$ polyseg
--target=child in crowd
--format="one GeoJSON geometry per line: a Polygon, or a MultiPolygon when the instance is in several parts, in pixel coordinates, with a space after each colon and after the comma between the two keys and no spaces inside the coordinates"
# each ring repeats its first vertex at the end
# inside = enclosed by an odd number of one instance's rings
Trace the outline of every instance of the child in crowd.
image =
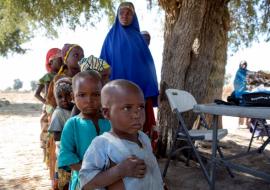
{"type": "Polygon", "coordinates": [[[54,91],[54,84],[57,80],[63,76],[66,76],[71,78],[80,71],[80,68],[78,63],[84,56],[84,52],[82,48],[78,45],[74,44],[65,44],[62,49],[61,51],[62,57],[64,64],[60,69],[58,73],[54,79],[50,84],[48,91],[47,101],[54,109],[56,106],[56,102],[54,96],[53,89],[54,91]]]}
{"type": "Polygon", "coordinates": [[[59,72],[59,74],[64,74],[70,77],[72,77],[79,72],[80,72],[80,68],[78,64],[79,61],[84,57],[84,53],[83,48],[76,44],[64,44],[63,48],[62,49],[62,56],[64,63],[64,64],[59,72]]]}
{"type": "Polygon", "coordinates": [[[69,119],[67,121],[62,132],[60,144],[60,150],[58,160],[58,167],[63,169],[72,171],[72,175],[70,183],[70,189],[74,190],[79,187],[79,182],[78,173],[81,167],[81,163],[85,152],[92,141],[95,137],[105,132],[110,130],[110,124],[108,120],[104,119],[101,113],[100,93],[102,86],[101,79],[98,73],[94,71],[84,71],[77,74],[73,77],[72,84],[73,91],[75,104],[80,111],[80,114],[69,119]]]}
{"type": "Polygon", "coordinates": [[[44,104],[46,103],[46,97],[48,90],[49,83],[52,81],[53,77],[57,74],[63,63],[61,56],[61,50],[57,48],[51,48],[47,53],[46,58],[46,62],[45,64],[47,72],[39,81],[37,89],[35,93],[35,97],[39,100],[44,104]],[[45,95],[42,98],[41,93],[43,90],[45,95]]]}
{"type": "Polygon", "coordinates": [[[101,100],[104,117],[110,120],[112,128],[112,131],[104,134],[95,138],[85,154],[80,172],[80,178],[81,186],[85,189],[105,189],[105,188],[121,190],[125,189],[126,190],[163,190],[163,184],[159,167],[156,159],[152,152],[151,144],[148,136],[141,131],[142,128],[145,121],[144,96],[140,88],[135,83],[125,80],[114,80],[104,86],[101,93],[101,100]]]}
{"type": "MultiPolygon", "coordinates": [[[[62,49],[61,52],[61,56],[64,63],[61,67],[59,71],[52,81],[51,81],[48,89],[48,93],[46,101],[48,106],[49,104],[51,108],[52,109],[48,110],[48,115],[52,115],[53,112],[57,105],[56,102],[54,95],[54,88],[55,84],[59,79],[64,77],[68,77],[72,78],[76,73],[80,72],[80,68],[79,67],[78,62],[84,55],[83,49],[78,45],[74,44],[65,44],[62,49]]],[[[47,145],[46,149],[49,150],[46,154],[48,156],[53,154],[51,153],[55,149],[55,145],[53,142],[53,137],[51,136],[47,145]]],[[[47,165],[51,166],[50,167],[54,166],[50,163],[54,163],[55,158],[48,158],[47,165]]],[[[54,173],[51,173],[51,178],[53,178],[52,174],[54,173]]],[[[50,169],[51,172],[54,169],[50,169]]]]}
{"type": "MultiPolygon", "coordinates": [[[[99,58],[97,58],[92,55],[86,58],[82,58],[79,62],[80,67],[81,71],[95,71],[99,73],[101,77],[102,85],[104,85],[109,81],[110,73],[110,67],[107,62],[99,58]]],[[[73,108],[71,115],[72,116],[78,115],[80,112],[76,106],[76,104],[73,108]]]]}
{"type": "Polygon", "coordinates": [[[92,55],[90,55],[90,56],[86,58],[82,58],[79,62],[80,67],[81,71],[87,71],[93,70],[97,72],[101,75],[102,83],[104,86],[110,79],[110,75],[111,71],[110,66],[106,61],[96,57],[92,55]]]}
{"type": "Polygon", "coordinates": [[[53,79],[56,74],[59,70],[62,65],[61,50],[57,48],[52,48],[47,52],[45,65],[48,73],[45,74],[39,81],[39,83],[37,89],[35,93],[35,97],[43,103],[44,105],[42,109],[42,113],[40,121],[41,127],[41,133],[40,137],[41,143],[41,147],[43,150],[44,155],[43,159],[45,162],[46,158],[46,150],[47,134],[47,130],[49,125],[48,116],[48,110],[49,108],[47,104],[46,106],[46,100],[48,89],[49,84],[53,79]],[[44,92],[44,96],[40,95],[43,90],[44,92]]]}
{"type": "Polygon", "coordinates": [[[148,46],[150,45],[151,37],[149,32],[147,31],[141,31],[141,35],[142,35],[145,41],[148,46]]]}
{"type": "Polygon", "coordinates": [[[53,133],[54,139],[56,141],[60,141],[61,133],[63,129],[65,123],[70,116],[71,112],[72,107],[73,109],[72,96],[72,83],[71,79],[67,77],[63,77],[56,82],[54,88],[54,97],[56,98],[56,102],[57,106],[52,115],[51,122],[48,131],[52,133],[53,133]]]}
{"type": "Polygon", "coordinates": [[[54,88],[54,96],[56,99],[57,106],[53,113],[51,118],[51,122],[49,127],[48,130],[50,134],[49,140],[50,146],[49,154],[50,172],[53,184],[53,189],[55,190],[59,190],[68,189],[68,183],[70,178],[70,174],[60,170],[58,172],[56,164],[56,162],[59,150],[59,143],[62,131],[65,123],[68,119],[70,116],[73,105],[71,101],[72,101],[72,83],[71,79],[67,77],[63,77],[56,82],[54,88]]]}

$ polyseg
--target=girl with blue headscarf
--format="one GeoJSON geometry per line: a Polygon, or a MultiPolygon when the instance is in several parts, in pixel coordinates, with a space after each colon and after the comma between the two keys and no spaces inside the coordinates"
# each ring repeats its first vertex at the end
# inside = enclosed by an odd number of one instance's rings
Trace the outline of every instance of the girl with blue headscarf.
{"type": "Polygon", "coordinates": [[[114,24],[107,35],[102,48],[100,58],[108,62],[111,67],[111,80],[118,79],[124,79],[129,80],[137,84],[143,91],[146,102],[146,123],[143,130],[150,136],[153,132],[153,128],[155,125],[155,121],[153,109],[153,106],[157,106],[157,98],[159,93],[156,72],[154,62],[150,51],[147,45],[140,32],[140,28],[133,4],[129,2],[123,2],[119,6],[114,24]]]}

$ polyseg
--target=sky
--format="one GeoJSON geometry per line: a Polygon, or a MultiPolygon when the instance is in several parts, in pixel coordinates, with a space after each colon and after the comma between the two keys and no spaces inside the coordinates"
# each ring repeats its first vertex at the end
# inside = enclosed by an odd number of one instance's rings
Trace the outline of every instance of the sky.
{"type": "MultiPolygon", "coordinates": [[[[62,48],[65,43],[70,43],[79,44],[84,50],[85,56],[94,55],[99,56],[103,42],[110,28],[107,19],[103,18],[95,27],[89,28],[82,28],[78,27],[75,31],[70,30],[66,27],[59,28],[59,37],[56,39],[49,39],[39,34],[29,42],[23,45],[24,47],[29,48],[28,52],[22,55],[18,54],[9,55],[7,58],[0,57],[0,89],[3,90],[9,87],[13,87],[14,79],[19,79],[23,81],[23,89],[30,89],[30,81],[37,81],[46,73],[45,66],[45,59],[47,51],[51,48],[55,47],[62,48]]],[[[154,7],[151,11],[147,9],[146,1],[133,0],[140,25],[140,29],[149,31],[151,35],[151,42],[149,47],[155,62],[158,80],[160,81],[162,61],[163,43],[164,12],[154,7]]],[[[260,43],[252,46],[252,48],[244,49],[237,52],[232,56],[228,56],[228,59],[226,69],[226,73],[230,73],[234,77],[236,71],[241,60],[246,60],[248,63],[248,69],[256,71],[259,70],[268,70],[269,67],[267,63],[270,58],[270,44],[266,43],[260,43]]]]}

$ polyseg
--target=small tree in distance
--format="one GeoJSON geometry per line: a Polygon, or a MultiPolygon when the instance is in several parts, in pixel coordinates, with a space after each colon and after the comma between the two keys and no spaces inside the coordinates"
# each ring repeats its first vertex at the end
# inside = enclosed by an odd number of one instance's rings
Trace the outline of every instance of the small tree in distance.
{"type": "Polygon", "coordinates": [[[31,80],[33,81],[30,81],[31,90],[34,91],[37,89],[37,81],[31,80]]]}
{"type": "Polygon", "coordinates": [[[14,90],[18,90],[23,87],[23,82],[19,79],[15,79],[14,81],[13,88],[14,90]]]}

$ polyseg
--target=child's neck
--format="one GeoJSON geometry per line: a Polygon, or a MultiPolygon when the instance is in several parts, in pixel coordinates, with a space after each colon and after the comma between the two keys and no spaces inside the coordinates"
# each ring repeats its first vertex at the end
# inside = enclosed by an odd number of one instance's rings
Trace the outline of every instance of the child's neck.
{"type": "Polygon", "coordinates": [[[99,118],[100,120],[101,116],[99,113],[87,114],[81,112],[80,115],[81,118],[86,119],[93,120],[94,121],[98,121],[99,118]]]}
{"type": "Polygon", "coordinates": [[[128,140],[138,144],[140,147],[141,145],[141,144],[138,137],[138,133],[134,134],[130,134],[125,132],[120,131],[116,129],[112,128],[112,133],[118,137],[118,138],[128,140]]]}

